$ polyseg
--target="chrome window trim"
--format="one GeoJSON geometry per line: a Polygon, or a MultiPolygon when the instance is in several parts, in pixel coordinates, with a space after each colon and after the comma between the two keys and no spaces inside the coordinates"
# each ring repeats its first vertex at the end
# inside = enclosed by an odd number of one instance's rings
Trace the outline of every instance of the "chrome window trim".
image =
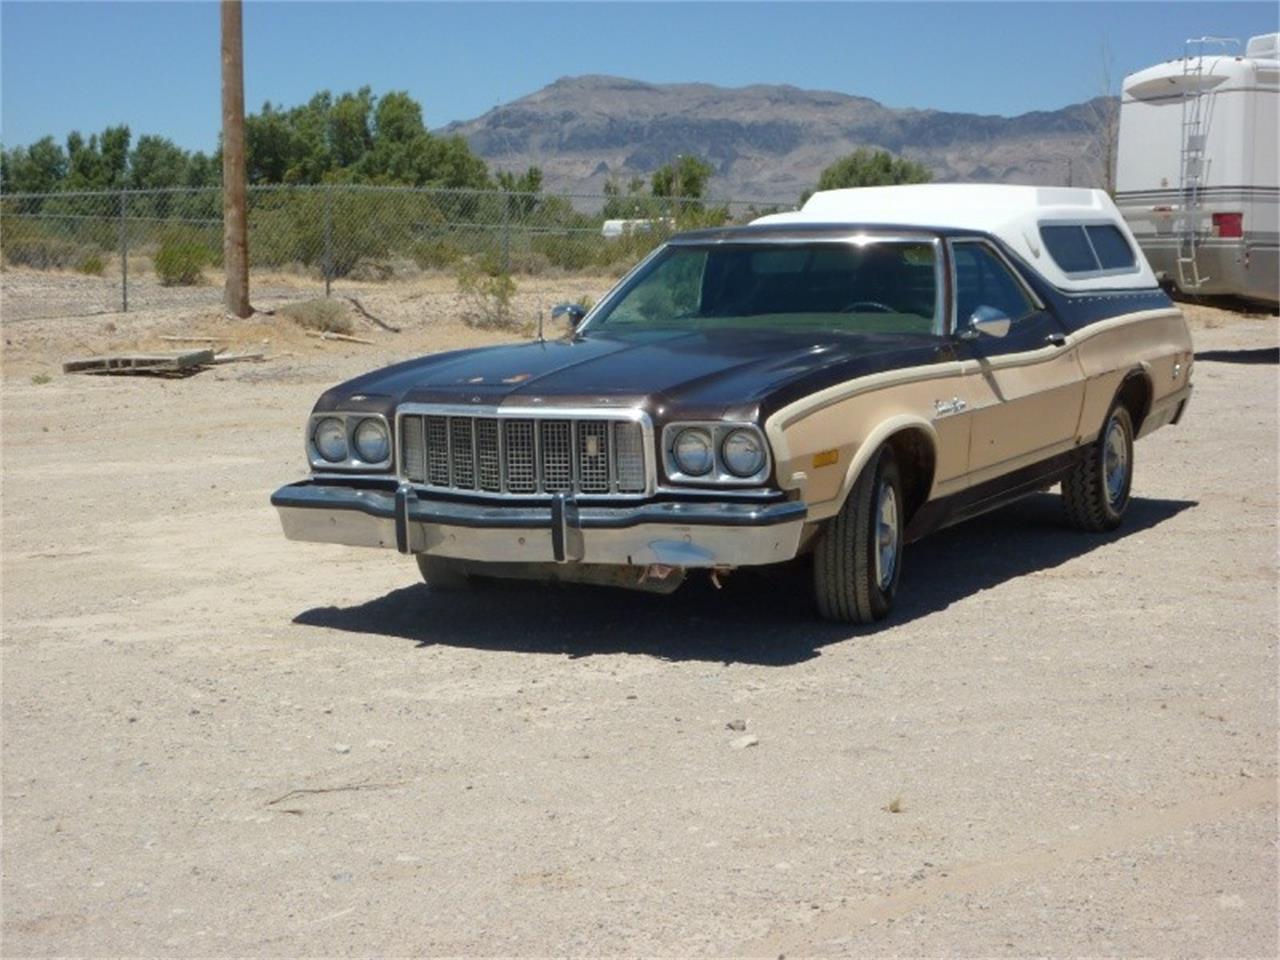
{"type": "Polygon", "coordinates": [[[673,484],[707,487],[761,487],[772,474],[773,463],[770,445],[764,432],[756,423],[749,421],[717,420],[702,420],[698,421],[674,421],[663,426],[662,449],[664,473],[668,481],[673,484]],[[725,468],[720,450],[724,438],[730,433],[739,429],[748,429],[760,438],[765,454],[764,466],[750,477],[740,477],[725,468]],[[679,470],[673,451],[674,438],[682,431],[690,428],[701,428],[708,431],[712,438],[713,468],[709,474],[698,476],[687,475],[679,470]]]}
{"type": "Polygon", "coordinates": [[[1045,252],[1064,275],[1073,280],[1129,275],[1141,272],[1141,266],[1134,245],[1115,221],[1108,219],[1091,219],[1070,218],[1060,219],[1040,220],[1036,222],[1037,234],[1045,252]],[[1039,229],[1044,226],[1057,227],[1072,227],[1109,226],[1117,230],[1133,256],[1133,263],[1130,267],[1116,268],[1101,268],[1101,259],[1087,230],[1082,229],[1082,233],[1100,269],[1088,271],[1068,271],[1062,268],[1045,241],[1039,229]]]}
{"type": "Polygon", "coordinates": [[[395,455],[396,437],[390,430],[387,418],[383,414],[365,412],[331,411],[313,412],[308,417],[304,437],[304,450],[313,473],[320,471],[353,469],[388,470],[392,467],[395,455]],[[373,419],[381,422],[388,435],[389,457],[376,463],[363,461],[356,455],[354,437],[356,426],[365,419],[373,419]],[[338,419],[343,422],[347,443],[347,459],[340,461],[330,461],[320,455],[314,444],[314,431],[317,423],[326,419],[338,419]]]}
{"type": "Polygon", "coordinates": [[[934,330],[936,335],[945,337],[946,314],[945,267],[943,263],[942,239],[936,233],[893,230],[880,231],[861,227],[827,230],[819,226],[813,234],[759,235],[731,235],[720,238],[692,237],[674,237],[662,243],[616,284],[583,320],[578,332],[586,333],[594,320],[613,308],[614,302],[629,293],[640,273],[650,262],[670,247],[707,248],[726,246],[769,245],[777,246],[824,243],[837,244],[861,244],[875,242],[928,243],[934,250],[935,296],[934,330]]]}
{"type": "MultiPolygon", "coordinates": [[[[580,501],[597,498],[608,501],[638,500],[653,496],[657,488],[653,421],[645,411],[629,407],[609,407],[534,405],[517,406],[414,403],[400,404],[395,411],[396,437],[400,436],[403,416],[436,416],[538,421],[590,419],[637,423],[641,428],[644,457],[645,488],[642,492],[574,493],[580,501]]],[[[534,500],[549,500],[556,496],[554,492],[517,493],[448,487],[407,480],[400,458],[400,445],[397,441],[392,452],[395,476],[420,490],[502,501],[519,499],[534,500]]],[[[533,431],[534,445],[534,466],[537,473],[536,486],[542,486],[541,429],[536,427],[533,431]]],[[[506,433],[500,428],[498,434],[501,443],[506,433]]],[[[577,453],[573,453],[575,480],[577,453]]],[[[611,471],[616,467],[611,456],[611,471]]]]}
{"type": "Polygon", "coordinates": [[[999,246],[986,237],[980,236],[960,236],[947,238],[947,248],[949,253],[952,294],[949,316],[951,332],[953,336],[959,332],[958,321],[958,280],[954,253],[956,244],[981,244],[991,251],[1004,266],[1016,283],[1033,305],[1033,309],[1019,317],[1010,318],[1012,323],[1017,323],[1036,313],[1047,309],[1044,302],[1025,280],[999,246]]]}

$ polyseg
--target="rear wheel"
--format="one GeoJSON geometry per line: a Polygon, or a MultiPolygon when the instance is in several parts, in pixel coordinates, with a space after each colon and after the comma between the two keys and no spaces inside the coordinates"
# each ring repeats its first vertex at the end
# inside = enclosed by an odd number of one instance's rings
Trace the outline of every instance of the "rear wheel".
{"type": "Polygon", "coordinates": [[[824,619],[850,623],[869,623],[883,618],[891,609],[900,576],[905,521],[901,477],[892,449],[885,446],[880,448],[863,470],[841,510],[828,524],[815,548],[814,557],[814,587],[819,612],[824,619]]]}
{"type": "Polygon", "coordinates": [[[416,554],[415,558],[424,581],[432,588],[446,591],[463,589],[469,586],[470,580],[459,562],[424,554],[416,554]]]}
{"type": "Polygon", "coordinates": [[[1111,411],[1099,436],[1062,484],[1063,497],[1069,521],[1079,529],[1091,532],[1111,531],[1120,525],[1130,498],[1133,467],[1133,424],[1131,414],[1125,406],[1117,404],[1111,411]]]}

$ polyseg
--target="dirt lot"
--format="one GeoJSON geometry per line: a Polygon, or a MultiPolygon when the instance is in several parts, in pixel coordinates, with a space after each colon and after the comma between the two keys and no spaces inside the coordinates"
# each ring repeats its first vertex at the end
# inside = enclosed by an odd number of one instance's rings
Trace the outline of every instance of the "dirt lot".
{"type": "MultiPolygon", "coordinates": [[[[285,542],[267,500],[272,488],[301,475],[300,426],[316,394],[338,379],[411,353],[485,339],[456,323],[457,302],[446,287],[366,298],[372,311],[406,325],[400,335],[365,328],[376,346],[320,344],[271,321],[231,326],[216,316],[169,312],[3,324],[3,955],[704,954],[1276,956],[1277,952],[1277,320],[1195,309],[1197,394],[1185,423],[1141,442],[1130,522],[1117,535],[1093,538],[1064,530],[1052,495],[940,534],[908,551],[899,612],[878,630],[837,628],[811,619],[803,570],[732,577],[723,593],[697,582],[668,599],[585,589],[496,588],[465,595],[437,595],[395,554],[285,542]],[[198,332],[228,334],[242,347],[269,339],[274,361],[217,368],[184,381],[62,377],[57,364],[71,354],[198,332]],[[737,720],[759,744],[734,748],[737,720]]],[[[528,305],[600,291],[542,280],[521,292],[528,305]]]]}

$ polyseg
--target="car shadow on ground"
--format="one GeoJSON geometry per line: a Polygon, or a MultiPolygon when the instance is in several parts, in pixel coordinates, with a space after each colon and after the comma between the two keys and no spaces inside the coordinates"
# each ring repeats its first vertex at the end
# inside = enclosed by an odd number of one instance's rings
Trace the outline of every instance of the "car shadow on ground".
{"type": "Polygon", "coordinates": [[[1246,364],[1266,364],[1275,365],[1280,364],[1280,347],[1264,348],[1229,350],[1222,349],[1200,351],[1195,354],[1196,362],[1216,362],[1246,364]]]}
{"type": "MultiPolygon", "coordinates": [[[[801,560],[777,568],[738,571],[717,591],[705,576],[694,576],[674,594],[664,596],[595,587],[510,582],[485,584],[460,592],[440,592],[419,583],[357,605],[317,607],[301,612],[293,621],[298,624],[412,641],[423,647],[441,645],[479,649],[580,656],[628,652],[668,660],[788,666],[816,657],[823,646],[878,630],[818,621],[812,605],[809,562],[801,560]]],[[[1150,530],[1197,503],[1183,500],[1133,499],[1122,529],[1101,536],[1082,533],[1066,527],[1059,497],[1044,494],[939,533],[907,549],[896,609],[885,624],[898,625],[945,610],[953,602],[1028,574],[1050,569],[1115,541],[1150,530]]]]}

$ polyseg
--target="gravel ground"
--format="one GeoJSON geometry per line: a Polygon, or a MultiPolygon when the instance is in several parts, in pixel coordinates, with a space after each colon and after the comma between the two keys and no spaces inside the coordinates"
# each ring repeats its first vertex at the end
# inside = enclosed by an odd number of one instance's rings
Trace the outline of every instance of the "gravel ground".
{"type": "MultiPolygon", "coordinates": [[[[3,392],[3,955],[646,955],[1080,955],[1277,956],[1277,321],[1195,308],[1196,394],[1185,422],[1138,444],[1135,499],[1125,528],[1096,538],[1064,530],[1056,497],[1044,495],[933,537],[908,551],[899,611],[874,631],[824,625],[811,617],[803,569],[733,576],[721,593],[699,581],[666,598],[580,588],[495,587],[461,595],[437,595],[395,554],[284,541],[267,496],[302,472],[299,429],[315,395],[338,379],[413,352],[493,339],[460,326],[450,290],[368,294],[367,306],[407,327],[399,336],[367,328],[374,347],[316,343],[274,321],[231,325],[214,315],[158,311],[36,324],[6,317],[3,392]],[[270,363],[219,367],[186,380],[73,378],[53,373],[68,354],[151,342],[161,333],[224,334],[238,346],[270,341],[270,363]]],[[[528,304],[586,292],[550,279],[521,287],[528,304]]]]}

